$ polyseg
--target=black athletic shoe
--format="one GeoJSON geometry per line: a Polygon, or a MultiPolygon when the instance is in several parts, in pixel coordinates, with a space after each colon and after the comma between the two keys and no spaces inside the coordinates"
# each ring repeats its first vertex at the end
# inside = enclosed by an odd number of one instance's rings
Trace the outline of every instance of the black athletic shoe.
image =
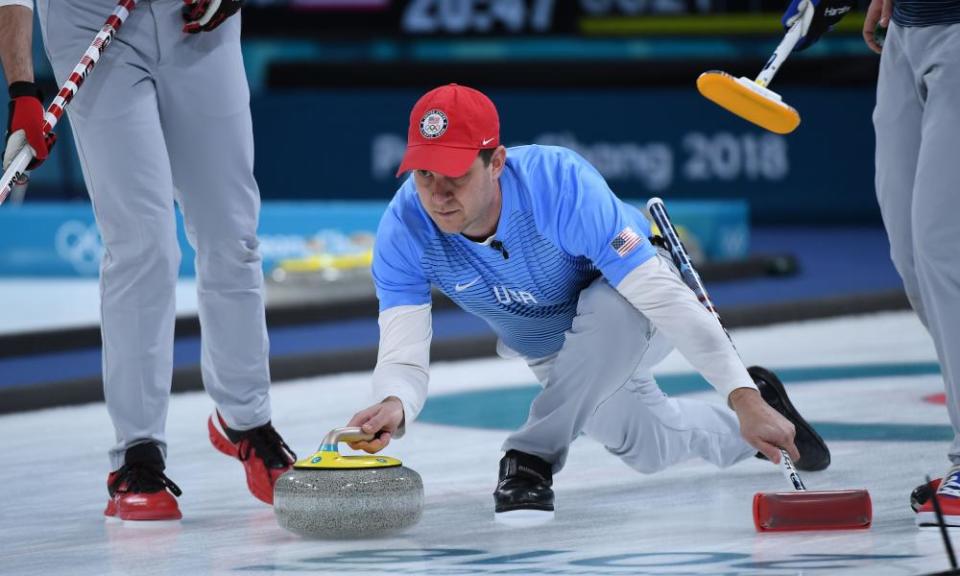
{"type": "Polygon", "coordinates": [[[498,486],[494,492],[496,518],[501,521],[547,519],[552,518],[554,510],[554,494],[552,488],[552,468],[551,464],[536,456],[515,450],[509,450],[500,461],[498,486]]]}
{"type": "Polygon", "coordinates": [[[807,421],[802,417],[790,401],[782,383],[774,373],[762,367],[752,366],[748,371],[765,401],[793,424],[796,429],[795,443],[800,453],[800,458],[795,464],[798,469],[804,471],[817,471],[826,469],[831,461],[830,451],[825,442],[807,421]]]}

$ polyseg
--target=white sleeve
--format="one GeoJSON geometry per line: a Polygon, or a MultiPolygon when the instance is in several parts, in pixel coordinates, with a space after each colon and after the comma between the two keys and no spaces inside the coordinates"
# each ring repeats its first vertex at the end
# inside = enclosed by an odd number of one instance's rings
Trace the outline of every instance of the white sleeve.
{"type": "Polygon", "coordinates": [[[726,399],[732,391],[738,388],[756,388],[741,359],[718,321],[699,301],[691,289],[685,284],[665,258],[658,255],[632,270],[615,288],[654,324],[722,396],[726,399]]]}
{"type": "Polygon", "coordinates": [[[0,7],[16,5],[23,6],[29,9],[33,10],[33,0],[0,0],[0,7]]]}
{"type": "Polygon", "coordinates": [[[391,396],[399,398],[404,408],[404,423],[396,436],[401,437],[407,424],[415,420],[422,408],[427,396],[429,375],[428,371],[430,344],[432,336],[431,304],[405,305],[388,308],[379,314],[380,335],[377,364],[373,374],[373,391],[376,402],[391,396]]]}

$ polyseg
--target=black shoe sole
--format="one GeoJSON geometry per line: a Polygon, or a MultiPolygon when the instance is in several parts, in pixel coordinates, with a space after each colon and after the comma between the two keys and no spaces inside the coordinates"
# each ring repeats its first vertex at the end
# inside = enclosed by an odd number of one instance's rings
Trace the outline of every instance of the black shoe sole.
{"type": "Polygon", "coordinates": [[[801,454],[801,459],[794,464],[800,471],[818,471],[826,469],[831,463],[830,451],[823,439],[799,413],[797,409],[793,406],[781,381],[774,373],[760,366],[753,366],[748,369],[749,374],[760,390],[763,397],[764,389],[775,394],[779,406],[782,410],[773,405],[785,417],[793,423],[796,429],[795,443],[801,454]]]}
{"type": "Polygon", "coordinates": [[[503,506],[499,505],[495,506],[495,513],[508,512],[522,510],[528,510],[548,512],[554,512],[554,507],[552,504],[548,505],[543,505],[527,503],[520,503],[522,504],[506,505],[503,506]]]}

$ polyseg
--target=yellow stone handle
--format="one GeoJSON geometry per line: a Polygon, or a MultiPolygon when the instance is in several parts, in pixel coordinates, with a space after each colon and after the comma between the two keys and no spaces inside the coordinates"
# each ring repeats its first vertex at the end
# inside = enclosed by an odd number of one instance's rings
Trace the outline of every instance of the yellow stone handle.
{"type": "Polygon", "coordinates": [[[337,445],[341,442],[352,442],[370,440],[376,436],[364,433],[359,427],[344,427],[332,430],[324,438],[319,450],[312,455],[295,463],[294,467],[298,469],[364,469],[393,467],[402,465],[402,461],[395,458],[377,455],[363,456],[340,456],[337,445]]]}

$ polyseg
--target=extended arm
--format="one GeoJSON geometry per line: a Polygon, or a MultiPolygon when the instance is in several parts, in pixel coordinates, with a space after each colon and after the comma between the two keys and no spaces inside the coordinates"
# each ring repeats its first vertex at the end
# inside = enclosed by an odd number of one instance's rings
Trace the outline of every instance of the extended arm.
{"type": "Polygon", "coordinates": [[[347,426],[360,426],[369,434],[379,434],[378,438],[367,442],[352,443],[351,447],[375,453],[388,444],[392,437],[402,437],[406,425],[417,417],[427,397],[429,375],[428,371],[430,342],[432,337],[431,304],[392,307],[381,312],[379,317],[380,339],[377,364],[373,374],[373,393],[378,402],[354,415],[347,426]]]}
{"type": "Polygon", "coordinates": [[[764,402],[738,354],[718,321],[701,303],[664,258],[653,257],[634,269],[617,286],[617,290],[657,327],[724,398],[737,414],[743,438],[774,462],[779,462],[779,448],[785,448],[793,458],[798,459],[799,454],[794,443],[795,430],[793,425],[764,402]]]}
{"type": "Polygon", "coordinates": [[[624,278],[616,288],[626,298],[652,322],[725,399],[737,388],[756,388],[737,353],[721,326],[674,271],[665,259],[654,256],[636,268],[624,278]]]}

